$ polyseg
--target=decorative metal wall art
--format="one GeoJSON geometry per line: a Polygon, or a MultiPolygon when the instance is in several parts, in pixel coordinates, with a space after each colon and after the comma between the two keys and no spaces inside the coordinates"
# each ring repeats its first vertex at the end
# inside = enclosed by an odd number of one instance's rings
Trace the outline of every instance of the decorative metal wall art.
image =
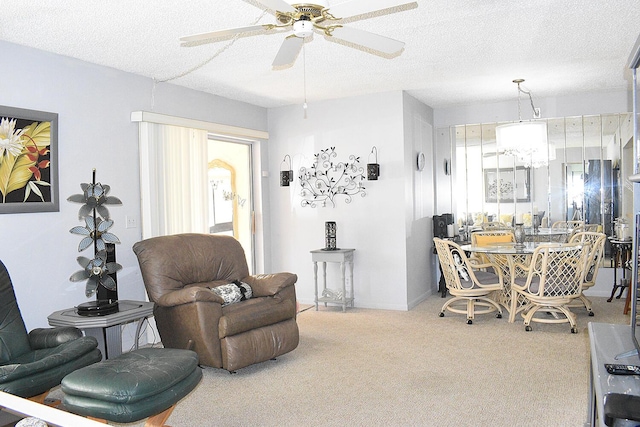
{"type": "Polygon", "coordinates": [[[314,164],[310,167],[301,167],[299,177],[301,186],[302,206],[316,207],[319,202],[325,207],[327,200],[335,207],[335,196],[344,196],[346,203],[350,203],[354,195],[367,196],[363,182],[366,178],[364,168],[359,165],[360,158],[353,155],[349,156],[349,162],[340,162],[334,163],[336,156],[335,147],[323,150],[315,156],[314,164]]]}

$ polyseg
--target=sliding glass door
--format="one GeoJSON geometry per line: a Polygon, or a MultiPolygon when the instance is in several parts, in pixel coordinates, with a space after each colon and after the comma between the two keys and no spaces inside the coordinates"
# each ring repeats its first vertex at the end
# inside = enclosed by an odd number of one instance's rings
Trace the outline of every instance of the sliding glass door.
{"type": "Polygon", "coordinates": [[[251,144],[226,141],[209,137],[208,146],[209,224],[209,232],[213,234],[221,234],[233,236],[241,243],[245,252],[250,271],[254,271],[254,240],[252,186],[251,144]]]}

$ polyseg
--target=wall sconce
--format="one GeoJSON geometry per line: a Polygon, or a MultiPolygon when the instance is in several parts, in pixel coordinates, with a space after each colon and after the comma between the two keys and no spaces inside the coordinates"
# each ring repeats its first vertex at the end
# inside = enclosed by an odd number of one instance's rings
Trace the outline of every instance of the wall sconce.
{"type": "Polygon", "coordinates": [[[380,174],[380,167],[378,163],[377,156],[377,149],[374,145],[369,156],[369,162],[371,158],[371,155],[374,155],[375,157],[374,163],[368,163],[367,166],[367,180],[377,180],[380,174]]]}
{"type": "Polygon", "coordinates": [[[291,181],[293,180],[293,172],[291,166],[291,159],[289,155],[285,155],[283,160],[280,166],[280,186],[285,187],[289,186],[291,181]],[[283,170],[283,163],[286,167],[287,157],[288,159],[288,168],[285,170],[283,170]]]}

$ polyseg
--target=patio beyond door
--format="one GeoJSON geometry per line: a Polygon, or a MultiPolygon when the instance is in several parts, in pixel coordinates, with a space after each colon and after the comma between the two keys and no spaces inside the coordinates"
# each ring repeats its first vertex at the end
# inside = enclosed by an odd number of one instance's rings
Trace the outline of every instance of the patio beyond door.
{"type": "Polygon", "coordinates": [[[240,242],[245,252],[250,270],[254,271],[253,228],[253,216],[251,158],[251,145],[241,143],[218,140],[210,138],[208,142],[208,172],[209,194],[209,232],[213,234],[221,234],[233,236],[240,242]]]}

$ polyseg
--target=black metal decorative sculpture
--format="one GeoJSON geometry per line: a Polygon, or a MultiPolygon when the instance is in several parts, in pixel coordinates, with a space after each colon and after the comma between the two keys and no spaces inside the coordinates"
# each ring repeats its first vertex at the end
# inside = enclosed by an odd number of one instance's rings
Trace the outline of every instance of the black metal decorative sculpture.
{"type": "Polygon", "coordinates": [[[116,272],[122,269],[121,265],[115,262],[115,244],[120,242],[116,236],[108,231],[113,225],[108,208],[104,205],[119,205],[123,204],[117,197],[109,196],[110,187],[96,182],[96,172],[94,168],[92,184],[82,183],[81,187],[84,193],[70,196],[67,200],[71,202],[82,203],[78,216],[80,220],[84,220],[86,226],[75,226],[69,232],[85,237],[79,242],[78,251],[80,252],[92,246],[94,250],[94,255],[93,259],[81,256],[76,259],[83,269],[74,273],[70,278],[71,282],[87,281],[85,291],[87,297],[97,294],[96,301],[86,303],[78,305],[78,314],[90,316],[95,316],[108,314],[118,311],[116,272]]]}
{"type": "Polygon", "coordinates": [[[359,165],[360,158],[353,155],[349,156],[350,162],[342,162],[334,163],[333,158],[337,157],[334,146],[315,154],[314,164],[309,168],[301,167],[299,177],[301,186],[302,206],[316,207],[319,202],[324,206],[327,200],[335,206],[335,197],[339,195],[344,196],[346,203],[350,203],[353,196],[358,194],[363,198],[366,194],[363,182],[366,178],[364,168],[359,165]]]}

